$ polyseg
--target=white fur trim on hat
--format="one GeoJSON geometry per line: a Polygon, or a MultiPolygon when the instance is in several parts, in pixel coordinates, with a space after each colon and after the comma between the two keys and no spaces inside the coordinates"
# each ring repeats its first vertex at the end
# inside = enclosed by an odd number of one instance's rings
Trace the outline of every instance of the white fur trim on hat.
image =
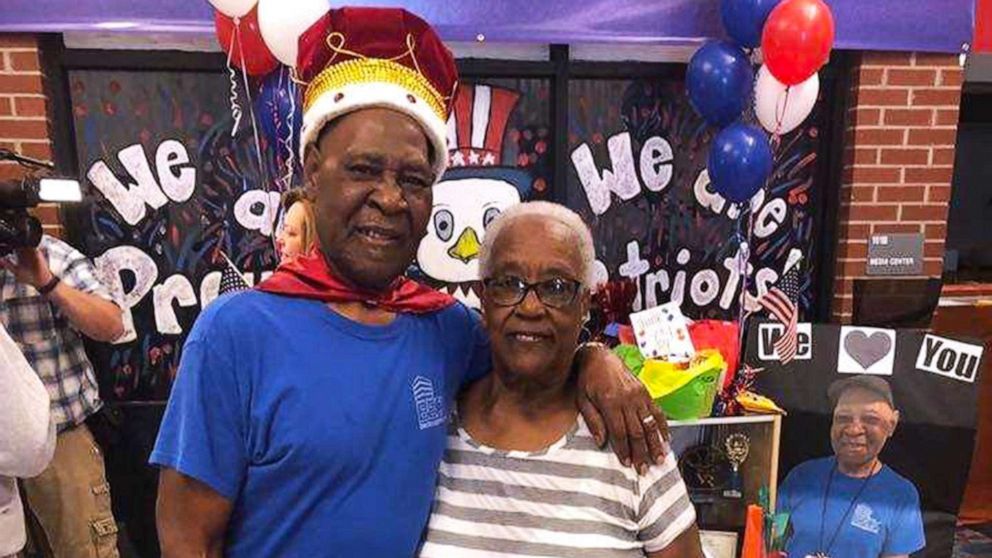
{"type": "Polygon", "coordinates": [[[419,124],[428,138],[433,143],[435,159],[432,163],[438,181],[447,167],[448,160],[447,145],[447,125],[431,108],[426,102],[411,94],[407,89],[392,83],[376,82],[351,83],[341,88],[327,91],[320,95],[303,115],[300,148],[301,161],[304,160],[307,146],[317,141],[320,132],[329,121],[348,113],[369,108],[388,108],[410,116],[419,124]]]}

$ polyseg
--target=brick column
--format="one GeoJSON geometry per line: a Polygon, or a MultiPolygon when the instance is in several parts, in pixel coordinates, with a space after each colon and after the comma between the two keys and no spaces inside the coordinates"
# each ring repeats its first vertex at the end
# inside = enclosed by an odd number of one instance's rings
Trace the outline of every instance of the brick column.
{"type": "Polygon", "coordinates": [[[865,277],[868,236],[877,233],[923,233],[925,237],[924,277],[941,276],[946,233],[947,207],[950,197],[955,142],[963,74],[957,56],[916,53],[883,53],[865,52],[856,56],[852,69],[845,134],[844,170],[841,183],[835,294],[832,304],[833,321],[849,323],[852,315],[854,278],[865,277]]]}
{"type": "MultiPolygon", "coordinates": [[[[52,154],[49,129],[50,119],[47,106],[39,54],[37,37],[33,35],[15,34],[0,34],[0,147],[8,148],[27,156],[47,161],[52,159],[52,154]]],[[[42,221],[46,233],[61,236],[62,230],[56,205],[45,204],[36,208],[35,213],[42,221]]],[[[0,167],[0,180],[19,180],[27,173],[24,168],[9,162],[1,162],[0,167]]]]}

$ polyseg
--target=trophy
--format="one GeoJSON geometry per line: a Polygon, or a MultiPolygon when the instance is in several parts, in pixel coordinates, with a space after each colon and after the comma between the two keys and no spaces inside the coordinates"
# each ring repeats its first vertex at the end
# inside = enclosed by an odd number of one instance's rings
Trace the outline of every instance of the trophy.
{"type": "Polygon", "coordinates": [[[748,457],[750,446],[750,440],[747,435],[738,432],[729,435],[724,442],[727,458],[731,465],[732,472],[729,487],[723,491],[724,498],[739,499],[743,497],[743,490],[740,473],[740,467],[748,457]]]}
{"type": "Polygon", "coordinates": [[[679,461],[679,468],[689,492],[690,500],[696,505],[715,504],[726,485],[731,472],[729,462],[722,448],[708,443],[700,443],[685,450],[681,455],[679,461]]]}

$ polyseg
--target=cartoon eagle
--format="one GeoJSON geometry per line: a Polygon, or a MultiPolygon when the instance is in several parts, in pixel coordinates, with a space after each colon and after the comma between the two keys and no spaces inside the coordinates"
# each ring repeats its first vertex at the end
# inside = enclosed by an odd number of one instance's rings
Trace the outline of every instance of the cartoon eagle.
{"type": "Polygon", "coordinates": [[[420,272],[429,283],[443,289],[472,307],[479,308],[478,292],[479,286],[478,256],[486,228],[492,220],[508,207],[527,198],[533,179],[528,172],[512,167],[496,166],[501,161],[503,139],[510,117],[520,95],[512,90],[484,85],[461,84],[458,89],[448,127],[448,144],[451,166],[433,190],[433,208],[427,232],[418,249],[417,262],[420,272]]]}

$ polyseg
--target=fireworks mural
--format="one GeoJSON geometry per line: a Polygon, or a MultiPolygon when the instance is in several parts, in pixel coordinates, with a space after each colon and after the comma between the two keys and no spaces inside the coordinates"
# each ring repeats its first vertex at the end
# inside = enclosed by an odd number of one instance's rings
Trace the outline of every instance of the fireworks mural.
{"type": "Polygon", "coordinates": [[[743,208],[724,200],[712,191],[706,171],[706,158],[715,132],[690,108],[683,83],[671,80],[582,80],[570,82],[569,144],[571,161],[565,203],[582,214],[593,229],[602,277],[630,277],[638,283],[637,309],[676,300],[691,318],[737,318],[741,287],[756,296],[777,279],[792,247],[802,251],[800,305],[804,313],[811,310],[815,261],[813,190],[819,139],[820,114],[815,113],[805,125],[775,141],[775,173],[764,191],[743,208]],[[742,271],[742,243],[748,244],[748,273],[742,271]]]}
{"type": "MultiPolygon", "coordinates": [[[[815,113],[804,126],[775,141],[775,174],[763,193],[742,209],[714,194],[705,171],[705,157],[714,133],[690,108],[679,80],[575,80],[570,83],[568,140],[568,173],[563,191],[554,191],[550,82],[542,79],[497,79],[462,84],[462,106],[450,124],[459,131],[448,149],[455,163],[440,187],[428,234],[411,274],[472,303],[476,296],[475,252],[489,220],[508,204],[527,199],[556,199],[579,211],[594,230],[600,278],[632,277],[639,286],[635,305],[642,308],[675,299],[691,317],[737,317],[741,288],[757,296],[776,280],[792,248],[802,251],[800,304],[805,312],[810,308],[816,257],[813,226],[817,184],[814,180],[822,115],[815,113]],[[749,245],[749,270],[742,270],[742,244],[749,245]]],[[[85,202],[70,211],[66,222],[70,241],[90,256],[125,309],[127,336],[117,344],[93,344],[89,347],[106,399],[160,401],[166,399],[189,331],[200,310],[216,298],[226,255],[254,284],[277,264],[272,242],[280,192],[301,182],[292,134],[300,120],[289,77],[274,74],[251,86],[252,103],[239,88],[242,118],[236,129],[231,110],[229,83],[221,73],[72,71],[70,79],[77,152],[85,190],[85,202]]]]}
{"type": "MultiPolygon", "coordinates": [[[[72,210],[67,226],[71,242],[95,261],[98,270],[125,309],[128,334],[122,344],[91,344],[88,348],[99,376],[103,397],[121,400],[165,400],[176,371],[184,341],[199,311],[216,297],[226,254],[254,283],[277,264],[272,238],[280,191],[287,186],[287,150],[272,141],[261,125],[285,126],[274,114],[264,117],[265,102],[273,102],[261,87],[253,90],[260,127],[254,128],[246,117],[234,131],[226,78],[221,74],[193,73],[77,71],[70,74],[77,151],[85,190],[84,203],[72,210]]],[[[240,102],[247,116],[251,108],[242,88],[240,102]]]]}

